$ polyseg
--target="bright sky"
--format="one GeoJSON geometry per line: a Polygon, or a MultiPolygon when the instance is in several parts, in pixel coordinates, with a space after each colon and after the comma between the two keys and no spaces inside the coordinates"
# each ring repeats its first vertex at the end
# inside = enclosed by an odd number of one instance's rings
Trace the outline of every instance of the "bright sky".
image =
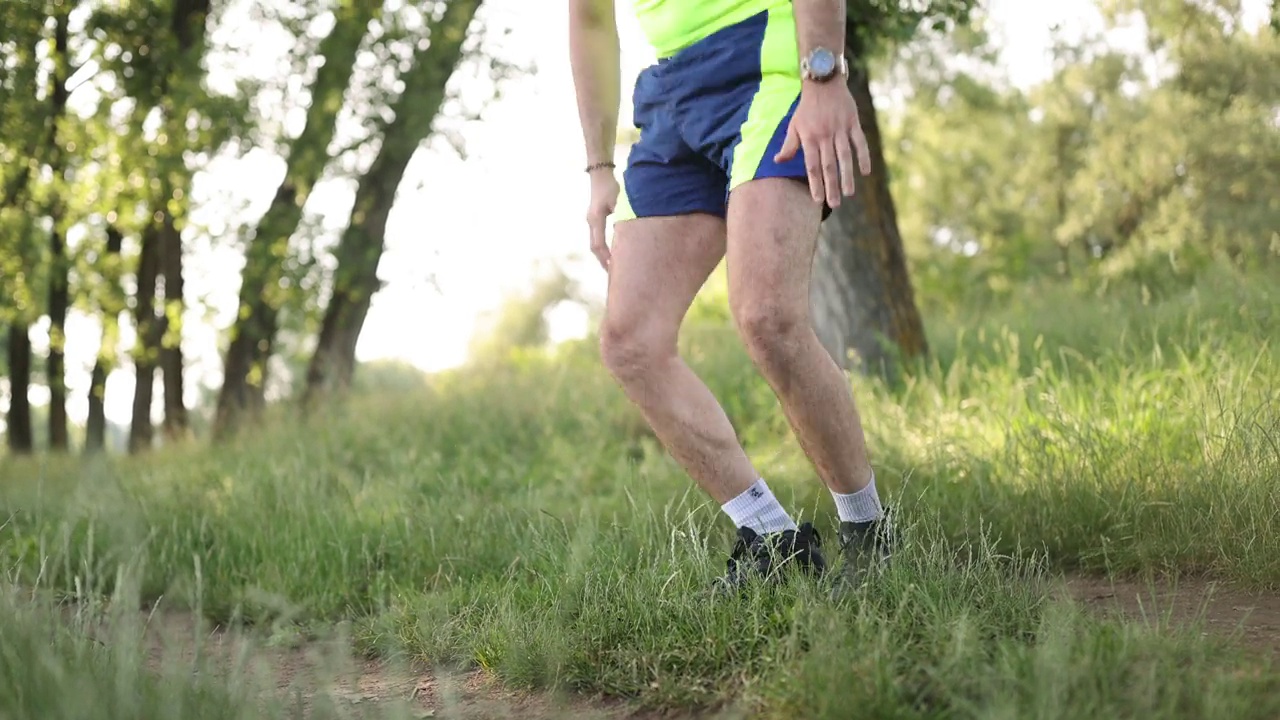
{"type": "MultiPolygon", "coordinates": [[[[400,357],[428,370],[461,363],[477,313],[496,306],[504,290],[521,288],[529,281],[532,267],[540,260],[580,255],[572,267],[588,292],[603,295],[606,277],[586,254],[586,230],[582,218],[587,199],[582,144],[568,62],[565,3],[532,3],[515,0],[502,3],[523,36],[538,39],[529,46],[539,71],[536,76],[516,83],[488,114],[486,123],[468,138],[469,160],[421,154],[411,168],[412,182],[421,181],[425,186],[397,207],[381,272],[389,284],[376,298],[358,348],[359,358],[400,357]],[[423,274],[435,271],[441,292],[434,294],[421,281],[423,274]]],[[[1057,2],[1051,14],[1037,16],[1026,0],[994,0],[993,15],[1010,26],[1008,51],[1010,71],[1023,83],[1039,78],[1051,22],[1084,16],[1093,6],[1086,0],[1057,2]]],[[[630,98],[630,81],[653,57],[625,7],[626,0],[619,0],[623,51],[623,98],[630,98]]],[[[586,319],[568,315],[555,324],[560,333],[573,334],[586,319]]]]}
{"type": "MultiPolygon", "coordinates": [[[[582,145],[567,57],[566,3],[522,0],[488,0],[515,30],[508,50],[535,63],[538,72],[509,83],[503,95],[468,132],[466,161],[445,150],[422,149],[412,162],[388,226],[388,248],[379,269],[386,288],[376,296],[358,346],[358,359],[401,358],[427,371],[462,363],[476,318],[499,303],[506,292],[526,286],[539,263],[577,257],[566,264],[588,293],[603,296],[606,278],[586,253],[587,237],[582,215],[587,200],[582,145]]],[[[991,26],[1003,50],[1003,61],[1014,84],[1025,86],[1046,76],[1050,28],[1059,23],[1072,32],[1095,27],[1102,21],[1092,0],[1062,0],[1052,3],[1017,0],[988,0],[991,26]]],[[[184,342],[188,360],[188,404],[195,402],[199,383],[217,388],[221,378],[218,333],[229,325],[236,301],[238,260],[234,251],[205,251],[188,261],[188,293],[207,302],[210,322],[188,321],[184,342]]],[[[218,166],[216,174],[203,178],[207,192],[249,204],[261,213],[284,169],[278,160],[259,152],[246,159],[218,166]]],[[[88,372],[98,347],[99,332],[93,320],[74,316],[68,327],[69,413],[79,423],[87,413],[88,372]]],[[[630,81],[652,59],[623,0],[619,0],[623,41],[623,99],[630,97],[630,81]]],[[[108,384],[108,418],[116,423],[128,422],[133,380],[131,371],[114,373],[108,384]]],[[[331,186],[313,195],[311,207],[334,208],[333,221],[343,222],[351,201],[349,189],[331,186]]],[[[583,332],[586,316],[569,311],[552,319],[554,333],[563,337],[583,332]]],[[[32,331],[38,353],[47,343],[46,325],[32,331]]],[[[33,394],[33,403],[47,402],[47,393],[33,394]]],[[[1254,0],[1263,13],[1266,2],[1254,0]]]]}

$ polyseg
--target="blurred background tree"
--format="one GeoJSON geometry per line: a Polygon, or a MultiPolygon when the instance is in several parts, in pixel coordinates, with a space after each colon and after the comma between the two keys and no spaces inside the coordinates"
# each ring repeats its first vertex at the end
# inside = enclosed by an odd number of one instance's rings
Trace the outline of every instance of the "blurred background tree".
{"type": "Polygon", "coordinates": [[[904,215],[903,226],[926,294],[948,303],[1004,297],[1018,284],[1069,275],[1082,287],[1096,288],[1125,277],[1150,292],[1190,282],[1211,261],[1253,267],[1276,262],[1280,201],[1272,190],[1280,180],[1280,132],[1276,112],[1280,104],[1280,42],[1270,30],[1246,27],[1239,2],[1199,3],[1134,1],[1104,3],[1109,30],[1144,22],[1151,29],[1146,53],[1134,54],[1110,47],[1100,33],[1069,42],[1059,34],[1053,46],[1053,76],[1024,92],[999,81],[991,61],[994,51],[985,38],[959,34],[901,58],[896,70],[913,92],[889,130],[895,194],[912,211],[904,215]],[[978,61],[939,72],[944,59],[961,53],[978,61]]]}

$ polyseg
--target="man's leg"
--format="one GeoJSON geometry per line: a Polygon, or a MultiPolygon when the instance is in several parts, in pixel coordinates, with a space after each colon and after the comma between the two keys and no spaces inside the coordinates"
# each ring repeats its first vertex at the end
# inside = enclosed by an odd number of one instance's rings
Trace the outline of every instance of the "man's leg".
{"type": "Polygon", "coordinates": [[[695,214],[627,220],[616,225],[605,318],[601,330],[602,357],[608,368],[643,414],[668,452],[675,458],[706,493],[716,500],[738,529],[738,539],[728,564],[728,574],[718,581],[722,592],[738,586],[754,575],[772,576],[777,558],[795,559],[802,568],[819,574],[826,567],[811,526],[798,527],[751,464],[718,400],[678,355],[677,340],[680,325],[697,292],[725,253],[725,221],[708,214],[695,214]]]}
{"type": "Polygon", "coordinates": [[[698,213],[678,216],[639,218],[616,223],[605,315],[601,329],[601,347],[604,363],[634,404],[639,408],[663,445],[704,491],[723,506],[743,492],[759,479],[717,399],[678,355],[677,340],[680,326],[694,298],[725,252],[725,223],[720,217],[698,213]]]}
{"type": "Polygon", "coordinates": [[[680,326],[696,294],[725,253],[726,168],[690,145],[689,114],[672,112],[675,103],[692,112],[694,102],[707,96],[696,89],[714,69],[700,62],[674,60],[644,72],[637,83],[634,116],[641,133],[628,158],[622,190],[613,213],[615,225],[605,317],[600,331],[603,361],[648,422],[667,451],[722,508],[739,531],[722,587],[731,587],[756,574],[772,575],[777,549],[787,562],[818,573],[824,565],[811,527],[797,527],[750,462],[719,402],[678,355],[677,340],[680,326]]]}
{"type": "Polygon", "coordinates": [[[804,452],[836,499],[842,520],[862,522],[878,519],[880,512],[861,423],[846,377],[818,340],[812,325],[810,306],[810,276],[821,216],[821,207],[813,202],[804,183],[790,178],[768,177],[745,182],[732,191],[729,204],[727,254],[730,300],[735,321],[750,355],[777,395],[804,452]]]}

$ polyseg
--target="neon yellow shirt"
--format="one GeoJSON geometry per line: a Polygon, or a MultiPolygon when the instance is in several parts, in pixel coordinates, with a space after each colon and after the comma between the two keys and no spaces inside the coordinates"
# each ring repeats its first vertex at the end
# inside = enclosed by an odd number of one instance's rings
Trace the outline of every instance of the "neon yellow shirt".
{"type": "Polygon", "coordinates": [[[640,26],[659,57],[668,57],[719,30],[744,20],[781,4],[788,4],[791,0],[633,0],[640,26]]]}

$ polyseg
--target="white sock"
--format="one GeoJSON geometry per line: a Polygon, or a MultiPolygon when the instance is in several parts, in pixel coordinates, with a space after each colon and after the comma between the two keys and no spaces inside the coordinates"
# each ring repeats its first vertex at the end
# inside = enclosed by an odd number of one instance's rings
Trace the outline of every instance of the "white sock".
{"type": "Polygon", "coordinates": [[[871,480],[867,486],[857,492],[849,494],[832,493],[840,521],[863,523],[878,519],[883,513],[883,509],[875,487],[875,479],[873,474],[871,480]]]}
{"type": "Polygon", "coordinates": [[[748,527],[760,534],[764,534],[797,529],[797,525],[775,497],[763,479],[759,479],[739,495],[723,505],[722,509],[732,520],[736,527],[748,527]]]}

